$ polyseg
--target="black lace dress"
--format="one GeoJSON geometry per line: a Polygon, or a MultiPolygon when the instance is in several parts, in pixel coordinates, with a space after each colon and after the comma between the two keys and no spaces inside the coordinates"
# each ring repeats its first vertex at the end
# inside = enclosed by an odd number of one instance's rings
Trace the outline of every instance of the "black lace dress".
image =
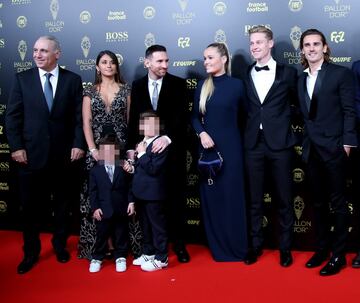
{"type": "MultiPolygon", "coordinates": [[[[131,88],[129,84],[124,84],[119,90],[111,104],[110,108],[107,108],[99,93],[94,86],[84,90],[84,96],[88,96],[91,100],[92,124],[92,129],[95,143],[98,147],[99,140],[108,132],[116,133],[121,146],[125,146],[127,134],[127,98],[130,94],[131,88]]],[[[88,173],[96,162],[87,151],[85,164],[86,176],[82,188],[80,198],[80,235],[78,247],[78,258],[84,258],[91,259],[92,254],[94,247],[96,234],[94,220],[92,216],[88,192],[88,173]]],[[[138,221],[134,217],[129,221],[130,227],[130,238],[131,248],[134,255],[140,254],[140,241],[141,235],[138,221]]]]}

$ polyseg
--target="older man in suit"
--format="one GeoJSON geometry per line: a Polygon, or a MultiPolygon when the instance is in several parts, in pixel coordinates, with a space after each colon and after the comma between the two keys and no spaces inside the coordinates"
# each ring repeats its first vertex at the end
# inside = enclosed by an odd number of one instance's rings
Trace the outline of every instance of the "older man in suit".
{"type": "Polygon", "coordinates": [[[17,164],[19,179],[20,196],[23,214],[24,259],[17,268],[19,275],[28,272],[38,260],[41,248],[39,236],[39,225],[43,194],[47,192],[46,203],[52,194],[54,219],[54,231],[52,242],[58,261],[63,263],[68,261],[70,256],[66,248],[67,232],[66,219],[68,211],[70,190],[69,175],[70,163],[83,157],[84,139],[82,128],[81,108],[82,102],[82,82],[80,76],[59,67],[57,63],[61,52],[59,42],[53,36],[43,36],[36,41],[33,50],[33,58],[37,67],[17,74],[15,78],[8,102],[6,116],[6,130],[12,158],[17,164]]]}
{"type": "Polygon", "coordinates": [[[169,195],[167,200],[168,212],[169,232],[170,238],[174,243],[174,250],[180,262],[189,262],[189,256],[184,243],[184,235],[185,217],[184,219],[185,203],[186,165],[186,135],[187,121],[186,84],[185,80],[168,73],[169,58],[165,47],[161,45],[153,45],[146,50],[145,57],[145,67],[149,70],[147,75],[133,82],[132,86],[130,116],[129,123],[129,147],[134,148],[135,144],[141,140],[138,128],[140,113],[150,110],[154,110],[162,122],[165,135],[155,141],[153,147],[152,152],[162,152],[169,144],[169,165],[168,169],[169,177],[169,195]]]}
{"type": "Polygon", "coordinates": [[[279,239],[280,257],[280,265],[286,267],[292,264],[291,246],[293,230],[294,216],[292,197],[292,165],[293,147],[295,140],[291,127],[291,104],[297,104],[296,84],[297,80],[297,73],[295,69],[276,62],[270,54],[274,44],[272,31],[264,26],[256,26],[249,30],[251,56],[257,61],[249,67],[247,73],[243,78],[246,87],[248,103],[248,113],[244,137],[245,155],[249,187],[250,207],[249,223],[251,240],[249,252],[245,260],[246,265],[254,263],[261,254],[264,240],[262,229],[265,174],[265,168],[268,164],[270,174],[271,174],[278,204],[279,239]]]}
{"type": "Polygon", "coordinates": [[[349,215],[345,197],[346,179],[346,162],[352,147],[357,146],[357,138],[355,126],[356,116],[354,105],[354,93],[353,78],[350,69],[330,63],[330,49],[323,34],[318,29],[310,29],[303,32],[300,41],[302,64],[305,69],[298,82],[298,90],[300,106],[304,119],[305,125],[303,147],[303,158],[307,165],[307,177],[310,187],[314,209],[317,238],[317,248],[315,254],[306,262],[306,267],[311,268],[320,266],[328,257],[331,250],[332,255],[328,262],[320,271],[320,275],[324,276],[337,274],[346,264],[345,253],[345,248],[349,215]],[[329,202],[334,221],[334,233],[330,235],[330,215],[329,202]]]}

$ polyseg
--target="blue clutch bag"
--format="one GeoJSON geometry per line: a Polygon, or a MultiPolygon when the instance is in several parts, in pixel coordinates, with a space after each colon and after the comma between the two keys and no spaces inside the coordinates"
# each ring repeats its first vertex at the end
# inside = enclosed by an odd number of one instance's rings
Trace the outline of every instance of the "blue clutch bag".
{"type": "Polygon", "coordinates": [[[220,173],[223,162],[223,158],[221,154],[214,148],[210,149],[204,149],[200,154],[200,156],[198,162],[198,169],[200,173],[201,176],[207,179],[208,185],[212,185],[214,182],[214,178],[220,173]]]}

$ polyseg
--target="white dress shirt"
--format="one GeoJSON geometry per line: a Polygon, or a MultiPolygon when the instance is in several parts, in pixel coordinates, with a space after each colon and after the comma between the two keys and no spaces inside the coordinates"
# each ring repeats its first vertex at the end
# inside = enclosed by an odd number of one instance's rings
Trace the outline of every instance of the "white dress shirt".
{"type": "Polygon", "coordinates": [[[261,67],[266,65],[270,68],[267,70],[256,71],[254,66],[251,71],[251,76],[254,84],[261,103],[263,103],[265,98],[269,91],[275,79],[276,67],[276,61],[271,57],[269,61],[266,64],[262,65],[257,64],[255,65],[261,67]]]}
{"type": "Polygon", "coordinates": [[[50,80],[51,86],[52,84],[53,97],[55,97],[56,90],[59,76],[59,66],[57,65],[52,71],[48,72],[44,70],[39,68],[39,74],[43,90],[44,92],[44,87],[46,79],[46,76],[44,76],[48,73],[51,73],[52,75],[49,80],[50,80]]]}
{"type": "MultiPolygon", "coordinates": [[[[146,139],[144,138],[143,142],[147,143],[146,144],[146,148],[147,147],[159,136],[153,136],[155,137],[151,137],[146,139]]],[[[140,152],[139,154],[138,152],[137,158],[139,158],[145,154],[147,152],[140,152]]]]}
{"type": "Polygon", "coordinates": [[[307,77],[306,82],[308,96],[312,99],[312,97],[314,89],[318,74],[319,70],[321,70],[321,66],[319,66],[316,71],[312,74],[310,73],[310,69],[308,68],[305,69],[304,72],[307,73],[307,77]]]}
{"type": "Polygon", "coordinates": [[[157,88],[159,96],[160,94],[161,88],[162,86],[163,78],[157,79],[159,80],[154,80],[149,77],[148,78],[148,87],[150,99],[152,97],[155,86],[154,87],[153,82],[156,82],[157,84],[157,88]]]}
{"type": "MultiPolygon", "coordinates": [[[[271,57],[267,63],[263,65],[257,64],[252,68],[251,72],[251,76],[258,96],[261,103],[261,105],[264,101],[270,89],[273,84],[275,79],[276,69],[276,61],[271,57]],[[261,67],[266,65],[269,67],[269,70],[265,70],[257,71],[255,70],[255,66],[261,67]]],[[[258,128],[263,129],[262,123],[258,128]]]]}

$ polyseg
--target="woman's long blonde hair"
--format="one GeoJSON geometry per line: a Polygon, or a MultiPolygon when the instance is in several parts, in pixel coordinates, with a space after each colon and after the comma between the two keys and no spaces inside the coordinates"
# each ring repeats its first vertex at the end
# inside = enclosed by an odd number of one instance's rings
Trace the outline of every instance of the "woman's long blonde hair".
{"type": "MultiPolygon", "coordinates": [[[[206,104],[213,94],[215,87],[213,81],[213,77],[210,73],[209,75],[205,80],[202,86],[200,96],[199,109],[200,113],[205,114],[206,110],[206,104]]],[[[222,58],[224,56],[228,59],[225,63],[225,72],[230,75],[231,71],[231,63],[228,49],[225,43],[213,43],[209,45],[208,44],[207,49],[211,47],[216,48],[222,58]]]]}

